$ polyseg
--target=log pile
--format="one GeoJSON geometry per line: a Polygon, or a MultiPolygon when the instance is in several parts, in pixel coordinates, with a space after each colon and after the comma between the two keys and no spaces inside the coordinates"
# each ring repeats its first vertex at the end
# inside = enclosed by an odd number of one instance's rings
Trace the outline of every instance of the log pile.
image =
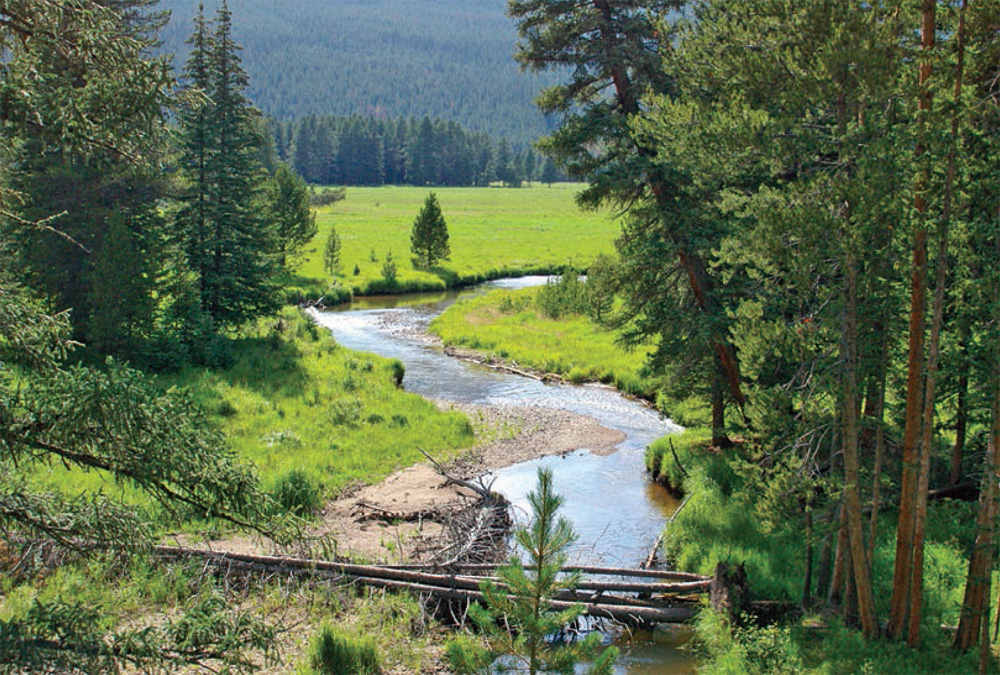
{"type": "MultiPolygon", "coordinates": [[[[225,572],[240,571],[319,578],[344,583],[407,591],[430,598],[467,602],[481,601],[480,582],[496,577],[485,574],[496,569],[496,565],[459,565],[451,569],[440,566],[405,566],[365,565],[341,562],[213,551],[172,546],[158,546],[153,549],[153,556],[163,559],[199,558],[207,565],[225,572]]],[[[587,571],[595,577],[586,578],[572,591],[564,593],[551,602],[553,609],[562,610],[581,603],[587,616],[605,618],[630,625],[686,621],[694,616],[699,596],[708,592],[713,579],[685,573],[594,567],[567,567],[564,572],[587,571]],[[651,582],[606,580],[612,575],[621,577],[655,579],[651,582]]]]}

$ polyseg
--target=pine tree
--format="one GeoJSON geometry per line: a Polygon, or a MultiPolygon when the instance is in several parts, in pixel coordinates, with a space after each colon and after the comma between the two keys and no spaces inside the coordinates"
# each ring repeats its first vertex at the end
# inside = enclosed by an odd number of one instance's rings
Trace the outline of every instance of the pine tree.
{"type": "Polygon", "coordinates": [[[558,170],[551,158],[546,157],[542,166],[540,181],[550,187],[554,182],[558,181],[559,177],[558,170]]]}
{"type": "Polygon", "coordinates": [[[303,180],[285,163],[280,163],[272,180],[267,185],[266,217],[275,234],[280,264],[286,266],[289,258],[298,255],[303,247],[309,243],[317,232],[315,216],[310,207],[310,197],[308,188],[303,180]]]}
{"type": "Polygon", "coordinates": [[[341,248],[342,246],[340,237],[336,230],[335,226],[331,226],[331,229],[326,241],[324,248],[324,269],[329,276],[333,277],[340,271],[341,263],[341,248]]]}
{"type": "Polygon", "coordinates": [[[519,185],[519,182],[514,164],[514,160],[509,142],[504,136],[499,143],[496,158],[496,176],[505,187],[515,187],[519,185]]]}
{"type": "Polygon", "coordinates": [[[537,169],[537,159],[532,149],[528,148],[525,152],[523,160],[523,176],[525,181],[530,186],[533,179],[534,179],[537,169]]]}
{"type": "Polygon", "coordinates": [[[232,17],[225,0],[217,13],[213,32],[200,11],[197,15],[186,72],[193,88],[204,97],[182,116],[182,132],[190,184],[180,219],[188,253],[188,263],[198,276],[202,308],[219,327],[237,326],[276,309],[280,304],[279,289],[274,278],[277,270],[271,255],[274,245],[273,234],[260,219],[256,204],[263,175],[257,154],[259,113],[251,107],[245,96],[247,77],[240,64],[237,47],[232,37],[232,17]]]}
{"type": "Polygon", "coordinates": [[[411,233],[411,251],[414,255],[413,260],[414,267],[425,269],[432,268],[438,261],[450,259],[449,235],[446,222],[443,216],[435,194],[431,192],[426,199],[424,205],[414,221],[411,233]]]}
{"type": "Polygon", "coordinates": [[[503,588],[491,581],[483,582],[482,589],[488,608],[471,605],[468,611],[486,638],[493,656],[506,655],[512,658],[522,672],[526,671],[532,675],[544,672],[574,672],[573,667],[582,658],[594,658],[588,672],[592,675],[609,673],[618,653],[616,648],[608,648],[597,656],[600,645],[600,634],[592,632],[584,641],[568,644],[553,642],[550,637],[579,617],[583,611],[582,605],[561,611],[554,611],[549,608],[549,601],[562,591],[573,588],[579,581],[579,573],[562,576],[560,570],[565,564],[568,548],[576,538],[571,525],[557,514],[563,500],[553,492],[551,470],[539,469],[537,488],[528,494],[532,517],[531,525],[517,529],[515,535],[518,545],[525,551],[530,574],[519,557],[515,557],[496,571],[503,588]]]}
{"type": "MultiPolygon", "coordinates": [[[[729,338],[724,297],[706,260],[718,242],[719,224],[715,219],[702,220],[695,201],[676,199],[687,179],[665,162],[654,168],[655,150],[645,136],[632,132],[631,124],[642,118],[641,97],[649,93],[668,94],[673,91],[671,75],[663,71],[660,44],[672,38],[665,34],[661,40],[653,17],[670,15],[687,4],[682,0],[595,0],[584,4],[541,0],[509,0],[507,13],[518,23],[520,40],[515,55],[524,68],[537,71],[567,66],[569,81],[544,90],[537,100],[543,113],[563,115],[561,126],[537,145],[573,177],[591,182],[577,200],[585,207],[611,203],[636,216],[629,221],[637,226],[630,243],[648,242],[648,246],[621,251],[622,257],[647,250],[661,264],[671,258],[678,273],[666,272],[665,277],[685,279],[684,296],[693,298],[696,321],[689,337],[710,362],[706,379],[718,410],[730,399],[741,409],[745,401],[736,352],[729,338]],[[595,91],[608,91],[608,96],[593,96],[595,91]]],[[[663,297],[676,289],[662,287],[657,291],[655,282],[624,294],[634,300],[634,316],[655,313],[659,305],[679,300],[663,297]]],[[[648,324],[645,336],[635,336],[639,340],[661,335],[670,328],[648,324]]],[[[714,438],[721,445],[729,442],[722,432],[714,438]]],[[[649,266],[637,261],[636,268],[649,266]]]]}

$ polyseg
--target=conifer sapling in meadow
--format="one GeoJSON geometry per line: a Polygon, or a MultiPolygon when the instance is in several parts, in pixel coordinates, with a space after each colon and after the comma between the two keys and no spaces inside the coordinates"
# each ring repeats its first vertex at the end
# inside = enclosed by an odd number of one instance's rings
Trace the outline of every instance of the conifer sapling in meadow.
{"type": "Polygon", "coordinates": [[[324,263],[324,269],[329,276],[333,277],[340,271],[341,265],[341,251],[342,245],[340,237],[335,227],[331,227],[330,232],[326,240],[323,259],[324,263]]]}
{"type": "Polygon", "coordinates": [[[414,221],[411,236],[411,251],[413,255],[413,266],[420,269],[429,269],[442,260],[448,260],[450,256],[449,238],[447,226],[435,194],[431,192],[426,199],[424,205],[414,221]]]}

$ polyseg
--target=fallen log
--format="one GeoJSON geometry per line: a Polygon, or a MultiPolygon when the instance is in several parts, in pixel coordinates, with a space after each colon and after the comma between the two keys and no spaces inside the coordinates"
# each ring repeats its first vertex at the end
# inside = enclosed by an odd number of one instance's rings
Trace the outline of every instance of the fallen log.
{"type": "Polygon", "coordinates": [[[363,522],[375,520],[385,522],[419,522],[426,521],[443,522],[445,516],[436,510],[424,510],[412,512],[395,512],[367,502],[359,501],[356,506],[356,510],[368,511],[357,516],[358,522],[363,522]]]}
{"type": "MultiPolygon", "coordinates": [[[[548,603],[552,609],[558,611],[569,609],[577,605],[583,605],[584,615],[612,619],[626,624],[649,623],[676,623],[691,620],[698,610],[692,607],[671,608],[647,606],[643,607],[615,605],[599,603],[573,602],[561,600],[552,600],[548,603]]],[[[446,588],[401,582],[387,579],[367,578],[357,578],[357,582],[376,587],[391,588],[452,599],[483,602],[483,594],[478,591],[446,588]]]]}
{"type": "MultiPolygon", "coordinates": [[[[615,576],[641,578],[655,578],[682,581],[704,581],[712,578],[707,576],[693,573],[676,571],[592,566],[583,566],[575,565],[562,567],[560,572],[577,572],[607,576],[615,576]]],[[[454,566],[448,569],[467,571],[489,571],[494,570],[501,566],[500,564],[462,564],[454,566]]],[[[441,566],[430,564],[403,564],[391,566],[396,569],[408,569],[419,570],[442,569],[441,566]]],[[[533,570],[533,566],[524,566],[525,570],[533,570]]]]}
{"type": "MultiPolygon", "coordinates": [[[[229,569],[242,569],[273,573],[287,572],[332,578],[373,587],[396,589],[443,598],[473,601],[483,601],[482,593],[478,589],[479,579],[454,575],[433,574],[375,566],[213,551],[167,546],[155,546],[153,550],[154,555],[171,558],[200,557],[212,564],[229,569]]],[[[683,622],[693,617],[696,609],[692,607],[665,607],[631,598],[607,597],[604,602],[593,602],[600,597],[601,590],[591,596],[592,601],[580,600],[586,597],[578,590],[550,602],[553,609],[562,610],[581,603],[587,616],[608,618],[627,623],[683,622]]]]}
{"type": "MultiPolygon", "coordinates": [[[[154,548],[154,554],[169,557],[199,556],[204,558],[251,563],[278,570],[283,569],[317,570],[349,577],[379,578],[404,582],[476,590],[485,578],[456,574],[440,574],[392,567],[356,564],[237,553],[206,551],[181,547],[158,546],[154,548]]],[[[575,586],[579,590],[614,592],[683,593],[707,592],[712,580],[702,580],[674,584],[614,582],[583,580],[575,586]]]]}

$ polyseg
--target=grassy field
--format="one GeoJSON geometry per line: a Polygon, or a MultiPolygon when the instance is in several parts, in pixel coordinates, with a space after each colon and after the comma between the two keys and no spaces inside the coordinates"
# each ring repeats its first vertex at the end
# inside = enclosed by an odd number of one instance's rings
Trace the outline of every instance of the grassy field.
{"type": "MultiPolygon", "coordinates": [[[[321,493],[328,496],[355,481],[375,482],[395,470],[422,460],[417,445],[446,460],[474,442],[473,432],[464,414],[441,411],[424,399],[396,387],[396,378],[402,376],[402,364],[373,355],[354,352],[338,346],[328,332],[312,323],[296,309],[289,308],[277,319],[262,322],[253,334],[240,339],[234,347],[235,362],[227,369],[191,369],[157,380],[162,387],[181,386],[188,388],[196,400],[213,416],[240,457],[256,464],[264,487],[272,492],[294,469],[304,474],[321,493]]],[[[101,473],[68,472],[57,467],[41,478],[48,484],[86,490],[125,491],[128,498],[136,501],[141,496],[130,488],[111,485],[101,473]]]]}
{"type": "Polygon", "coordinates": [[[539,370],[560,374],[575,382],[598,381],[613,384],[622,391],[653,398],[656,391],[655,380],[646,372],[645,361],[652,346],[626,351],[616,343],[616,335],[584,315],[576,314],[554,319],[547,317],[534,302],[539,289],[530,288],[517,291],[499,290],[453,305],[431,323],[430,331],[441,337],[446,345],[465,346],[539,370]]]}
{"type": "Polygon", "coordinates": [[[552,272],[568,264],[583,270],[597,254],[610,252],[620,227],[608,212],[584,212],[577,207],[573,199],[582,186],[575,184],[559,184],[517,189],[491,188],[434,188],[449,228],[451,259],[430,272],[415,270],[411,265],[410,234],[413,221],[431,189],[411,187],[347,188],[345,200],[318,210],[318,234],[308,247],[290,284],[312,295],[323,290],[330,282],[323,270],[322,250],[331,226],[335,226],[342,240],[342,273],[339,281],[359,294],[441,289],[504,276],[552,272]],[[382,266],[386,253],[390,251],[399,268],[396,287],[387,287],[382,278],[382,266]]]}

